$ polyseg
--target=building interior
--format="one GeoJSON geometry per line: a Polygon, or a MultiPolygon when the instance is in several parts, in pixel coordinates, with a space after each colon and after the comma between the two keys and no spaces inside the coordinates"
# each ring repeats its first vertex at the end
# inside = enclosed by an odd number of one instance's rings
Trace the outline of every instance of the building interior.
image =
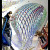
{"type": "Polygon", "coordinates": [[[48,0],[2,0],[2,25],[3,25],[2,30],[2,39],[3,41],[2,50],[48,50],[48,0]],[[4,25],[3,23],[4,21],[3,20],[3,16],[4,18],[9,11],[12,11],[11,17],[12,16],[15,18],[11,18],[9,19],[13,21],[8,22],[10,23],[10,29],[11,27],[10,33],[10,37],[7,36],[6,32],[3,31],[5,31],[6,23],[7,20],[6,20],[4,25]],[[43,36],[45,39],[45,41],[42,37],[42,40],[39,38],[39,36],[36,36],[36,32],[37,30],[41,32],[43,32],[41,33],[45,35],[43,36]],[[42,41],[43,40],[44,43],[42,43],[42,41]],[[8,45],[5,45],[6,44],[8,45]]]}

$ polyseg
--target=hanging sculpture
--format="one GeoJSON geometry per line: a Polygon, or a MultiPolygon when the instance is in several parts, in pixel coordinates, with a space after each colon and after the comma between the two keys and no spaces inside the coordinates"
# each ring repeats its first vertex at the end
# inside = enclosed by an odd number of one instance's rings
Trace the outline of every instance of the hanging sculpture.
{"type": "Polygon", "coordinates": [[[40,30],[40,28],[44,22],[47,14],[46,11],[46,10],[42,5],[35,3],[31,3],[27,4],[21,7],[20,8],[18,12],[16,10],[15,16],[14,14],[15,20],[14,19],[11,23],[17,35],[15,35],[19,38],[15,38],[19,40],[15,43],[15,41],[14,43],[12,39],[12,42],[19,48],[24,48],[22,49],[26,50],[24,49],[28,47],[28,49],[30,45],[31,47],[32,43],[32,39],[35,33],[39,28],[40,30]]]}

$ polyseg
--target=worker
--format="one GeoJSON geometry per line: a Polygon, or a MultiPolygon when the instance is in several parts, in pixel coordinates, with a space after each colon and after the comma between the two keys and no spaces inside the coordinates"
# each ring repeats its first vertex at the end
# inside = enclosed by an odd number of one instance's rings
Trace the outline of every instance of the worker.
{"type": "Polygon", "coordinates": [[[43,33],[37,30],[35,34],[36,37],[38,35],[42,42],[43,44],[44,42],[45,41],[46,41],[45,37],[44,39],[44,34],[41,34],[43,33]],[[44,41],[43,41],[43,40],[44,40],[44,41]]]}
{"type": "Polygon", "coordinates": [[[10,20],[10,17],[12,18],[11,14],[12,14],[12,11],[10,11],[3,17],[3,28],[7,17],[7,23],[6,24],[5,30],[7,32],[8,38],[10,36],[10,31],[9,30],[10,30],[10,21],[12,21],[12,20],[10,20]],[[7,31],[8,31],[8,32],[7,31]]]}

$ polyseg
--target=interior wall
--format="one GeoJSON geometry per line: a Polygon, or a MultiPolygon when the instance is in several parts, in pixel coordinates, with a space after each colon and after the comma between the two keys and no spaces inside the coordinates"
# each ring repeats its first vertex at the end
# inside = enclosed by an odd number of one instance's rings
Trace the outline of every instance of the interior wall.
{"type": "MultiPolygon", "coordinates": [[[[7,10],[7,12],[11,10],[12,12],[15,13],[16,10],[22,6],[29,3],[38,3],[44,6],[46,8],[47,11],[47,14],[48,14],[48,0],[27,0],[27,1],[26,0],[22,0],[22,2],[19,2],[18,4],[13,5],[7,10]],[[29,2],[28,2],[29,1],[29,2]],[[13,11],[12,10],[13,10],[13,11]]],[[[21,0],[18,0],[21,1],[21,0]]]]}
{"type": "MultiPolygon", "coordinates": [[[[12,11],[12,15],[14,15],[16,13],[15,11],[17,11],[17,9],[26,4],[28,4],[28,3],[37,3],[43,5],[47,12],[47,18],[46,19],[47,20],[48,17],[48,0],[27,0],[27,1],[26,0],[23,0],[24,1],[20,0],[20,1],[23,1],[18,3],[18,4],[13,5],[7,10],[7,12],[12,11]],[[12,10],[13,10],[13,11],[12,10]]],[[[45,24],[46,20],[43,25],[45,24]]],[[[5,14],[6,14],[6,13],[5,14]]],[[[4,15],[3,15],[4,16],[4,15]]],[[[42,27],[41,28],[42,28],[42,27]]]]}

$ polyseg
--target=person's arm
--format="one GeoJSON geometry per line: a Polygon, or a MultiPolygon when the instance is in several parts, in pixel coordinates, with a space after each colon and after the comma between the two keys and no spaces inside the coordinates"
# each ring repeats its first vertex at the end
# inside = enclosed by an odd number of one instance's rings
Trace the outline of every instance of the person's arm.
{"type": "Polygon", "coordinates": [[[15,17],[10,15],[12,14],[8,14],[9,17],[13,18],[15,17]]]}
{"type": "MultiPolygon", "coordinates": [[[[8,14],[10,18],[13,18],[14,18],[15,21],[15,18],[14,16],[11,16],[11,14],[8,14]]],[[[9,20],[12,21],[11,19],[9,20]]]]}
{"type": "MultiPolygon", "coordinates": [[[[9,22],[14,20],[10,19],[9,18],[9,22]]],[[[14,19],[15,21],[15,18],[14,19]]]]}
{"type": "Polygon", "coordinates": [[[10,17],[15,19],[15,17],[13,16],[10,17]]]}
{"type": "Polygon", "coordinates": [[[15,21],[15,16],[10,17],[13,18],[15,21]]]}

